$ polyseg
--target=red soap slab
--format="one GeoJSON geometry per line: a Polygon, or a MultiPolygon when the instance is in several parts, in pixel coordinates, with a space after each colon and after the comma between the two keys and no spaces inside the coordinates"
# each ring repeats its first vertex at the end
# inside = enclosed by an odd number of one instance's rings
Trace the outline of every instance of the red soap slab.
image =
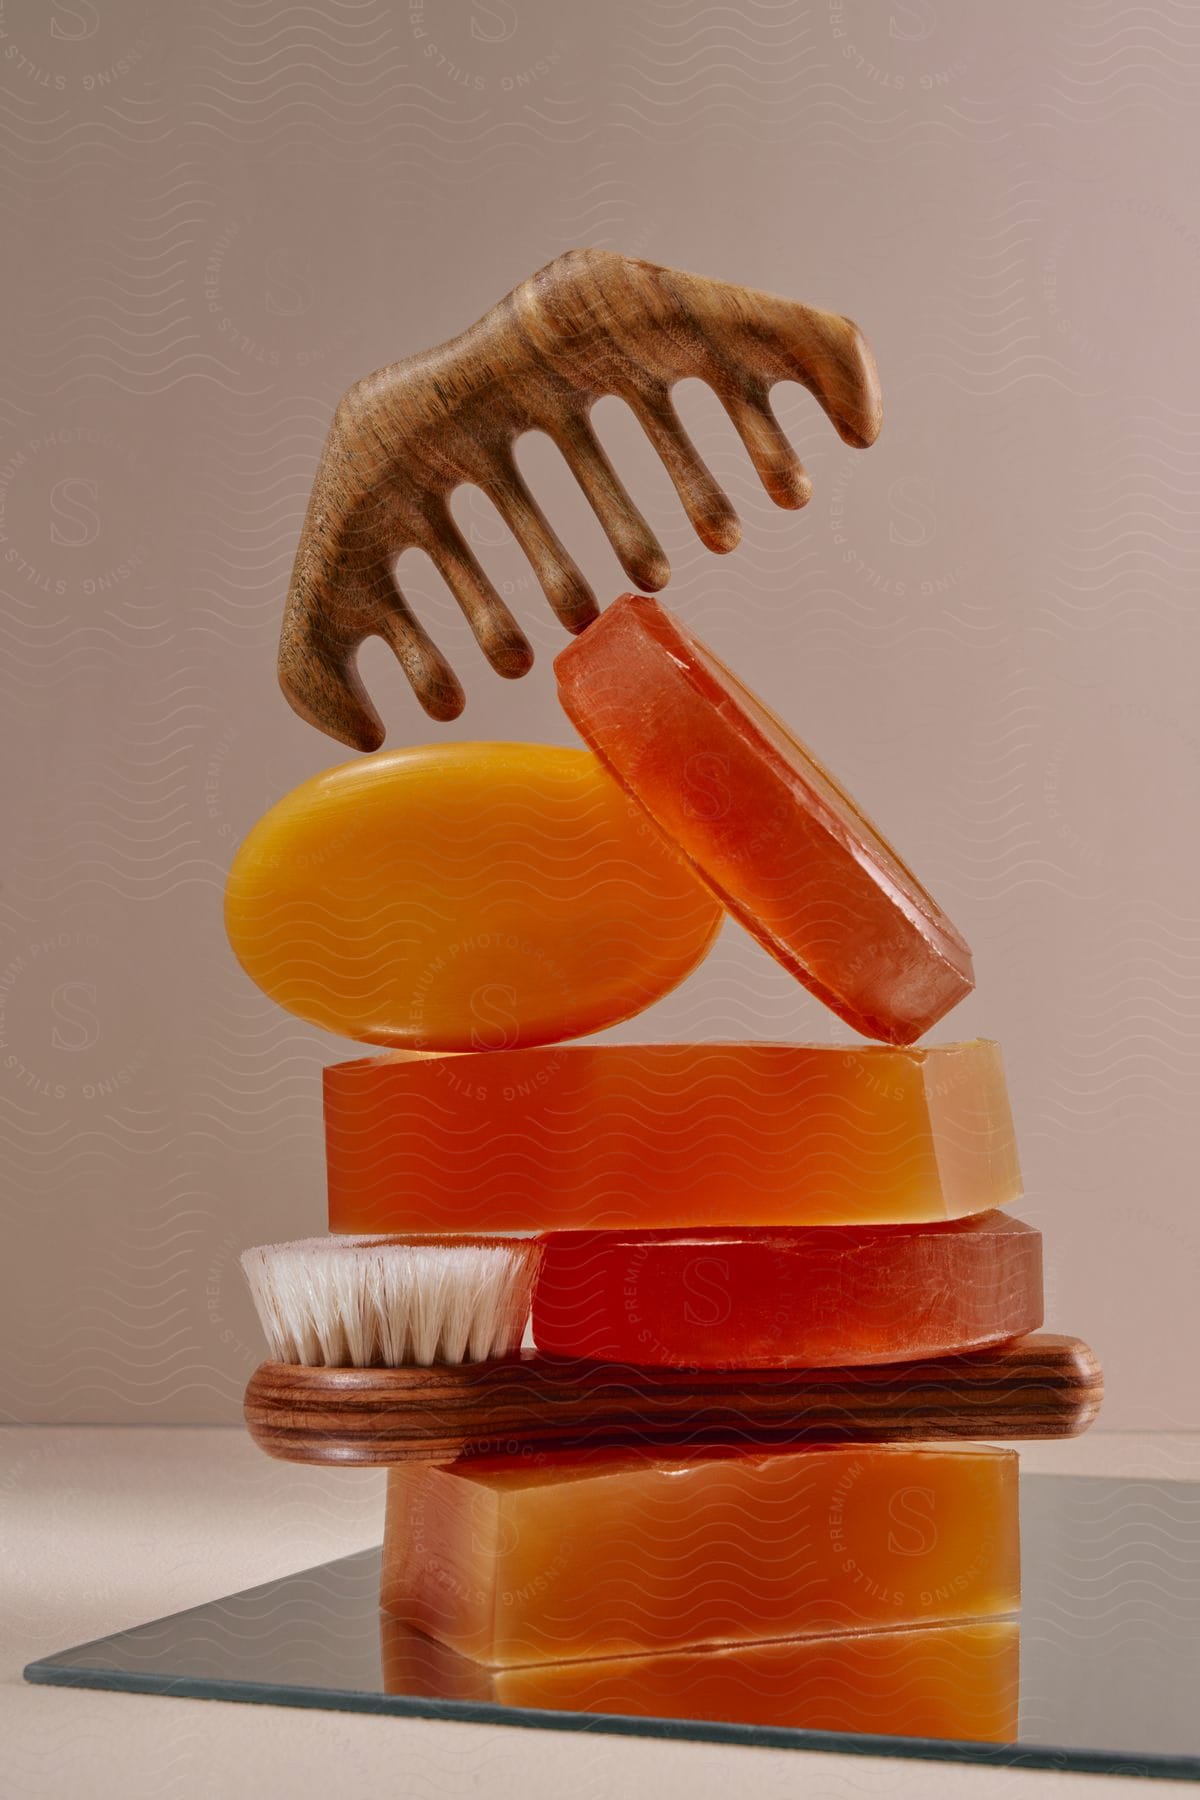
{"type": "Polygon", "coordinates": [[[816,996],[863,1035],[899,1045],[913,1042],[973,989],[970,949],[949,919],[828,771],[708,649],[655,600],[629,593],[611,604],[555,661],[561,704],[585,741],[741,923],[816,996]]]}
{"type": "Polygon", "coordinates": [[[1042,1245],[1039,1231],[999,1211],[933,1224],[753,1229],[553,1232],[545,1236],[533,1303],[533,1336],[539,1351],[567,1357],[677,1367],[811,1367],[904,1362],[980,1348],[1035,1330],[1043,1319],[1042,1245]]]}

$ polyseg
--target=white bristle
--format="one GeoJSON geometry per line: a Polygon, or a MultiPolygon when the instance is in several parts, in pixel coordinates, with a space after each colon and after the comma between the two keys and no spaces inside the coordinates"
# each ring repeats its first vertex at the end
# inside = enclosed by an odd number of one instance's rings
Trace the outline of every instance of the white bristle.
{"type": "Polygon", "coordinates": [[[240,1258],[273,1361],[311,1366],[393,1367],[484,1361],[518,1349],[528,1320],[539,1249],[538,1239],[409,1241],[392,1238],[331,1236],[249,1248],[240,1258]]]}

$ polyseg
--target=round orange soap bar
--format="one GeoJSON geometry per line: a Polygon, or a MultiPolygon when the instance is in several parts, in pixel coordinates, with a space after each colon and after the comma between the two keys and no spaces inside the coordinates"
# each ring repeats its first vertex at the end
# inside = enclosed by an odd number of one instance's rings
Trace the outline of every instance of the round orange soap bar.
{"type": "Polygon", "coordinates": [[[661,998],[701,961],[719,929],[722,909],[588,751],[533,744],[465,743],[385,752],[327,770],[295,789],[260,820],[240,847],[227,880],[225,916],[229,941],[246,972],[275,1002],[312,1023],[364,1042],[422,1051],[489,1051],[580,1036],[626,1019],[661,998]]]}
{"type": "Polygon", "coordinates": [[[954,926],[845,792],[797,739],[709,650],[653,599],[625,594],[556,657],[560,700],[582,737],[740,922],[801,982],[857,1031],[885,1042],[908,1045],[923,1034],[974,987],[970,950],[954,926]]]}

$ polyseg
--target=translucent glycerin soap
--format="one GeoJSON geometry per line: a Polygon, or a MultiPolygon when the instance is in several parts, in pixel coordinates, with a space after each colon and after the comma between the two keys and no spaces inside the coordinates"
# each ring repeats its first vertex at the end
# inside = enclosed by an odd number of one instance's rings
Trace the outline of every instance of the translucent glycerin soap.
{"type": "Polygon", "coordinates": [[[533,1334],[537,1348],[556,1355],[649,1365],[745,1367],[813,1367],[902,1362],[981,1348],[1037,1329],[1043,1318],[1041,1233],[1000,1212],[962,1220],[920,1225],[698,1230],[656,1234],[618,1231],[551,1233],[544,1237],[533,1302],[533,1334]]]}
{"type": "Polygon", "coordinates": [[[970,948],[945,914],[840,785],[795,736],[678,620],[651,598],[625,594],[561,652],[555,662],[562,705],[582,736],[670,841],[682,851],[734,916],[794,975],[856,1030],[889,1043],[909,1043],[921,1036],[974,987],[970,948]]]}
{"type": "Polygon", "coordinates": [[[640,1656],[538,1663],[505,1668],[490,1667],[460,1656],[383,1612],[380,1641],[385,1692],[550,1710],[656,1718],[716,1720],[807,1730],[991,1742],[1009,1742],[1016,1736],[1019,1687],[1019,1626],[1014,1618],[682,1650],[640,1656]]]}
{"type": "Polygon", "coordinates": [[[627,1655],[707,1644],[749,1642],[985,1617],[1013,1610],[1020,1598],[1016,1454],[976,1445],[823,1445],[798,1450],[706,1452],[682,1459],[623,1453],[403,1465],[389,1470],[381,1603],[390,1613],[464,1655],[495,1666],[627,1655]]]}
{"type": "Polygon", "coordinates": [[[273,1000],[306,1020],[347,1037],[414,1050],[483,1051],[574,1037],[624,1020],[659,999],[703,959],[720,924],[721,908],[588,752],[542,745],[485,743],[429,746],[379,754],[326,771],[291,792],[254,827],[236,856],[227,884],[225,914],[230,943],[247,973],[273,1000]]]}
{"type": "Polygon", "coordinates": [[[364,1233],[924,1222],[978,1213],[1018,1198],[1021,1184],[1002,1062],[994,1042],[973,1042],[911,1049],[746,1043],[560,1046],[465,1057],[384,1056],[329,1066],[324,1079],[330,1230],[364,1233]]]}

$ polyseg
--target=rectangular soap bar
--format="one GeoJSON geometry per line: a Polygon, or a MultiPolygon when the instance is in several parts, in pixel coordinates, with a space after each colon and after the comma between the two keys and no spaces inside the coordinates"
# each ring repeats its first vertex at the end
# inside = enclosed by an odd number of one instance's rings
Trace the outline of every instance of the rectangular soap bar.
{"type": "Polygon", "coordinates": [[[716,1720],[784,1728],[1009,1743],[1016,1737],[1019,1689],[1019,1624],[1015,1618],[683,1650],[655,1654],[492,1668],[463,1657],[383,1612],[381,1616],[381,1656],[386,1693],[488,1703],[519,1708],[673,1719],[716,1720]]]}
{"type": "Polygon", "coordinates": [[[625,1452],[467,1460],[444,1467],[409,1463],[389,1471],[381,1603],[390,1613],[464,1655],[495,1666],[627,1655],[715,1643],[737,1643],[985,1617],[1013,1610],[1019,1601],[1017,1458],[1012,1452],[970,1443],[956,1446],[842,1445],[771,1451],[708,1451],[680,1459],[625,1452]]]}
{"type": "Polygon", "coordinates": [[[329,1066],[324,1081],[330,1230],[351,1233],[495,1232],[626,1227],[647,1230],[697,1226],[836,1225],[931,1221],[980,1213],[1018,1198],[1021,1182],[1000,1050],[994,1042],[977,1041],[912,1049],[762,1043],[565,1045],[444,1057],[382,1056],[329,1066]]]}
{"type": "Polygon", "coordinates": [[[539,1350],[555,1355],[650,1366],[753,1368],[826,1367],[905,1362],[977,1349],[1035,1331],[1043,1318],[1041,1233],[1003,1212],[992,1211],[961,1220],[922,1224],[703,1229],[661,1233],[610,1231],[546,1233],[533,1292],[532,1334],[539,1350]]]}

